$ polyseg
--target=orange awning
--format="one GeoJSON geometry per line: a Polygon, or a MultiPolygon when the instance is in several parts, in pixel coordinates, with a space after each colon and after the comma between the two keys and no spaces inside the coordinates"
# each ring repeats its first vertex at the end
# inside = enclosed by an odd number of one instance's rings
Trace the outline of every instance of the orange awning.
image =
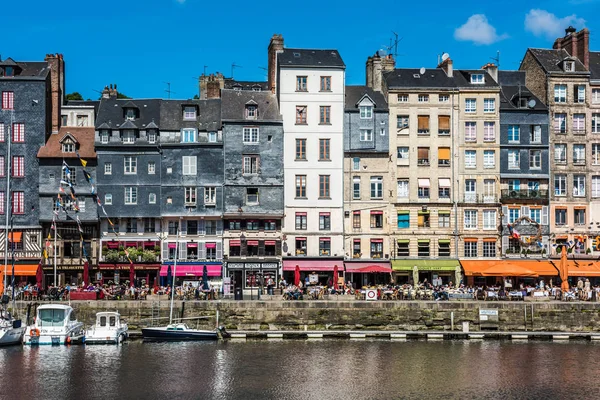
{"type": "MultiPolygon", "coordinates": [[[[36,276],[38,265],[36,264],[27,265],[25,264],[15,264],[14,268],[14,272],[15,276],[36,276]]],[[[11,277],[12,273],[12,264],[8,264],[6,271],[6,275],[11,277]]],[[[4,273],[4,265],[1,265],[2,273],[4,273]]]]}
{"type": "Polygon", "coordinates": [[[21,242],[22,238],[22,232],[9,232],[8,237],[9,241],[16,243],[21,242]]]}
{"type": "Polygon", "coordinates": [[[554,276],[558,275],[558,271],[548,260],[512,260],[509,259],[505,260],[475,261],[459,260],[466,276],[506,276],[523,277],[554,276]]]}
{"type": "MultiPolygon", "coordinates": [[[[568,275],[571,277],[600,277],[600,264],[592,260],[568,260],[568,275]]],[[[552,262],[558,265],[558,259],[555,263],[554,259],[552,262]]]]}

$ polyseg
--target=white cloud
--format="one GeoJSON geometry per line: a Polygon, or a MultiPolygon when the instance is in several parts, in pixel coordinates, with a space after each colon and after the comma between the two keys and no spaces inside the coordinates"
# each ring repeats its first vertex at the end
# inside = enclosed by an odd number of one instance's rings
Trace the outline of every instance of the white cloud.
{"type": "Polygon", "coordinates": [[[561,18],[558,18],[556,15],[545,10],[537,9],[531,9],[525,17],[525,30],[530,32],[537,36],[543,36],[549,39],[555,39],[564,36],[565,31],[564,30],[571,25],[579,29],[583,28],[585,24],[585,20],[576,16],[575,14],[561,18]]]}
{"type": "Polygon", "coordinates": [[[487,17],[483,14],[475,14],[468,18],[466,23],[455,30],[454,35],[454,39],[461,41],[470,41],[477,45],[488,45],[507,38],[508,34],[497,35],[496,28],[489,24],[487,17]]]}

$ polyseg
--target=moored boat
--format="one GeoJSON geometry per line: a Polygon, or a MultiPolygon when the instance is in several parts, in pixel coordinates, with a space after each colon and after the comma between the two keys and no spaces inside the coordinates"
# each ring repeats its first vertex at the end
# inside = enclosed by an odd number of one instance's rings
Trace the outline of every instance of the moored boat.
{"type": "Polygon", "coordinates": [[[151,327],[142,329],[142,335],[144,340],[155,341],[191,341],[218,340],[224,337],[230,336],[222,326],[214,330],[198,330],[189,328],[185,323],[176,323],[174,324],[170,324],[165,327],[151,327]]]}
{"type": "Polygon", "coordinates": [[[85,339],[83,323],[78,321],[74,310],[71,306],[58,304],[51,304],[47,305],[42,305],[37,308],[34,324],[26,327],[23,343],[27,345],[62,345],[67,344],[82,343],[85,339]]]}
{"type": "Polygon", "coordinates": [[[122,322],[120,314],[117,312],[98,312],[96,315],[96,323],[86,333],[85,344],[120,344],[128,338],[128,328],[127,324],[122,322]]]}

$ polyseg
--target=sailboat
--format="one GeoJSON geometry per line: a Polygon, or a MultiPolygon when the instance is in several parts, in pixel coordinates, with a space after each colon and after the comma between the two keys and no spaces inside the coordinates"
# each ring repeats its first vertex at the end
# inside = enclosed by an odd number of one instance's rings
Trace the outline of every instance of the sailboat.
{"type": "Polygon", "coordinates": [[[179,225],[178,223],[177,237],[173,267],[173,273],[171,285],[171,298],[169,324],[166,326],[142,328],[142,333],[143,339],[147,341],[191,341],[214,340],[218,340],[229,336],[224,327],[218,327],[214,330],[199,330],[190,328],[186,323],[173,323],[173,311],[175,292],[175,287],[178,249],[179,243],[179,225]]]}
{"type": "MultiPolygon", "coordinates": [[[[4,295],[2,297],[2,305],[0,309],[0,346],[13,345],[21,343],[25,330],[25,326],[22,326],[22,322],[20,319],[16,319],[5,309],[9,301],[8,296],[4,295]]],[[[15,310],[14,305],[13,306],[13,310],[15,310]]]]}

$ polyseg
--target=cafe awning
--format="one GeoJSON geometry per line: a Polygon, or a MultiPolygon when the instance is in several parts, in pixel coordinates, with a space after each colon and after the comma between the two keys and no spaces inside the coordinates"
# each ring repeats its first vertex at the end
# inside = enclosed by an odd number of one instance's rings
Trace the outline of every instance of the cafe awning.
{"type": "Polygon", "coordinates": [[[454,259],[435,260],[417,259],[407,259],[403,260],[392,260],[392,269],[395,271],[412,271],[416,265],[419,271],[455,271],[456,267],[460,265],[458,260],[454,259]]]}
{"type": "MultiPolygon", "coordinates": [[[[98,263],[98,269],[103,270],[129,270],[131,264],[127,263],[98,263]]],[[[157,270],[160,268],[160,264],[148,264],[134,263],[134,270],[157,270]]]]}
{"type": "MultiPolygon", "coordinates": [[[[466,276],[493,276],[516,277],[558,276],[558,269],[553,266],[548,260],[512,260],[507,260],[461,260],[460,262],[466,276]]],[[[555,264],[558,266],[558,259],[555,264]]]]}
{"type": "Polygon", "coordinates": [[[339,271],[343,265],[343,260],[330,260],[326,259],[310,260],[283,260],[283,271],[295,271],[297,264],[301,272],[316,272],[329,271],[333,272],[335,264],[337,265],[339,271]]]}
{"type": "MultiPolygon", "coordinates": [[[[192,277],[202,277],[203,275],[204,264],[196,264],[192,265],[177,265],[176,270],[176,276],[181,277],[189,276],[192,277]]],[[[209,277],[217,277],[221,276],[222,272],[222,265],[207,265],[207,272],[209,277]]],[[[169,265],[162,265],[160,272],[160,276],[167,276],[169,265]]],[[[171,265],[171,273],[174,270],[173,265],[171,265]]]]}
{"type": "Polygon", "coordinates": [[[345,262],[344,265],[347,273],[391,273],[392,271],[391,266],[389,262],[345,262]]]}
{"type": "MultiPolygon", "coordinates": [[[[15,276],[35,276],[37,271],[38,265],[36,264],[15,264],[14,268],[14,272],[15,276]]],[[[6,268],[6,276],[10,277],[12,274],[12,264],[8,264],[6,268]]],[[[2,273],[4,273],[5,269],[5,264],[1,265],[2,273]]]]}
{"type": "Polygon", "coordinates": [[[9,232],[8,235],[8,240],[15,243],[21,242],[22,238],[22,232],[9,232]]]}

